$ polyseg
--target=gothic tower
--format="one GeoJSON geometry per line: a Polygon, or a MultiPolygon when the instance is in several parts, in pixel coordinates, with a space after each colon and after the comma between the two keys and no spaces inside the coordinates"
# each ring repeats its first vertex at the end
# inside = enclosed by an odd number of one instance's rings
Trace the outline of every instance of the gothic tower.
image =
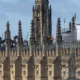
{"type": "Polygon", "coordinates": [[[49,38],[52,34],[52,30],[51,32],[52,27],[52,23],[51,25],[52,20],[51,19],[52,15],[51,12],[52,14],[51,6],[49,6],[49,1],[47,0],[35,0],[35,6],[33,6],[33,11],[32,9],[33,13],[33,18],[31,24],[31,37],[30,38],[32,46],[34,44],[39,44],[37,45],[42,44],[47,44],[49,40],[48,41],[48,36],[49,38]]]}

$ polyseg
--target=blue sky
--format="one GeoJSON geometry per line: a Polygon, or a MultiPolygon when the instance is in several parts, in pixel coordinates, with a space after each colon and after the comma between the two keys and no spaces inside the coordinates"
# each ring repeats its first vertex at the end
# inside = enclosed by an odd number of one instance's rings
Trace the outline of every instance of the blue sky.
{"type": "MultiPolygon", "coordinates": [[[[6,28],[6,22],[9,21],[10,23],[11,35],[12,37],[16,35],[17,35],[18,31],[18,21],[21,20],[22,22],[22,24],[23,36],[25,40],[27,37],[27,33],[31,34],[30,33],[30,28],[32,16],[32,7],[35,2],[35,0],[0,0],[0,30],[1,28],[0,33],[1,38],[3,35],[4,37],[4,32],[6,28]]],[[[76,23],[80,23],[80,0],[50,0],[50,4],[52,5],[52,23],[53,31],[52,29],[53,33],[53,36],[55,36],[56,32],[55,33],[56,29],[56,22],[58,17],[62,18],[61,19],[61,23],[62,25],[60,26],[64,27],[63,22],[64,24],[64,17],[66,20],[66,27],[68,27],[69,20],[70,22],[71,20],[71,19],[75,12],[76,12],[77,18],[76,23]]],[[[28,37],[29,39],[29,36],[28,37]]]]}

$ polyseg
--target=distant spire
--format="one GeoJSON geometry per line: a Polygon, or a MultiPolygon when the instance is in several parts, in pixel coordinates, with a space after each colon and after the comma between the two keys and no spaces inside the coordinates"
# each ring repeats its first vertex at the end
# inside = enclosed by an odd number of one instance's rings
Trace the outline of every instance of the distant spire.
{"type": "Polygon", "coordinates": [[[48,20],[49,24],[49,36],[53,35],[52,34],[52,11],[51,6],[50,4],[49,13],[49,22],[48,20]]]}
{"type": "Polygon", "coordinates": [[[33,13],[34,11],[34,4],[33,6],[33,13]]]}
{"type": "Polygon", "coordinates": [[[10,25],[8,21],[6,25],[7,29],[8,31],[9,29],[9,27],[10,25]]]}
{"type": "Polygon", "coordinates": [[[18,26],[19,24],[18,31],[18,44],[21,45],[23,44],[22,32],[22,29],[21,24],[22,26],[21,21],[19,21],[18,26]]]}
{"type": "Polygon", "coordinates": [[[2,40],[4,36],[3,35],[3,31],[2,34],[2,40]]]}
{"type": "Polygon", "coordinates": [[[50,4],[50,7],[49,12],[51,18],[52,16],[52,9],[50,4]]]}
{"type": "Polygon", "coordinates": [[[71,22],[69,22],[69,31],[71,31],[71,22]]]}
{"type": "Polygon", "coordinates": [[[76,11],[74,15],[75,21],[76,19],[76,11]]]}
{"type": "Polygon", "coordinates": [[[75,27],[75,17],[72,17],[72,23],[71,25],[72,31],[75,27]]]}
{"type": "Polygon", "coordinates": [[[66,19],[64,17],[64,23],[66,23],[66,19]]]}
{"type": "Polygon", "coordinates": [[[31,30],[30,35],[30,42],[32,46],[32,44],[34,35],[33,32],[34,31],[33,24],[33,20],[31,20],[31,27],[30,32],[31,30]]]}
{"type": "Polygon", "coordinates": [[[66,20],[64,17],[64,32],[65,32],[66,20]]]}
{"type": "Polygon", "coordinates": [[[34,38],[33,34],[34,30],[33,25],[33,20],[31,20],[31,33],[30,33],[32,38],[33,36],[34,38]]]}
{"type": "Polygon", "coordinates": [[[29,32],[27,32],[26,40],[28,40],[29,32]]]}
{"type": "Polygon", "coordinates": [[[45,1],[49,4],[49,0],[45,1]]]}
{"type": "Polygon", "coordinates": [[[9,22],[7,22],[6,27],[5,38],[6,39],[8,39],[9,41],[10,37],[10,30],[9,26],[10,26],[9,22]]]}
{"type": "Polygon", "coordinates": [[[56,43],[59,44],[61,43],[59,42],[62,42],[61,29],[60,18],[58,18],[56,31],[56,43]]]}
{"type": "Polygon", "coordinates": [[[50,6],[50,11],[52,11],[51,4],[50,6]]]}
{"type": "Polygon", "coordinates": [[[9,22],[7,22],[6,27],[5,36],[5,40],[6,46],[5,44],[6,48],[7,53],[6,51],[7,55],[10,53],[8,51],[11,45],[10,41],[11,39],[9,26],[10,26],[9,22]]]}

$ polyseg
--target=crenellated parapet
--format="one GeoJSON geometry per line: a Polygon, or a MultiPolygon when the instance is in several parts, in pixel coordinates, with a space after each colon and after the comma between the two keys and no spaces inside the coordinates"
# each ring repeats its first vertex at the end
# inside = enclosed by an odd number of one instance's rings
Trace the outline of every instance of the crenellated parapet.
{"type": "Polygon", "coordinates": [[[39,49],[35,49],[30,52],[30,49],[24,49],[20,50],[20,55],[17,49],[11,49],[13,50],[9,50],[8,55],[5,50],[0,50],[0,57],[8,57],[6,56],[13,57],[20,57],[18,56],[25,57],[30,57],[31,56],[36,57],[40,57],[45,56],[46,53],[47,58],[48,57],[51,56],[53,56],[51,57],[56,56],[56,51],[54,49],[46,50],[46,52],[45,54],[43,50],[39,49]]]}
{"type": "MultiPolygon", "coordinates": [[[[18,57],[21,56],[21,57],[30,57],[30,56],[33,56],[33,57],[43,57],[43,56],[47,56],[47,57],[56,57],[57,55],[56,55],[56,50],[55,49],[48,49],[46,50],[46,53],[42,49],[34,49],[30,52],[30,49],[22,49],[22,50],[20,50],[20,54],[19,54],[19,52],[17,51],[17,49],[12,49],[12,50],[9,50],[8,55],[5,50],[0,50],[0,57],[6,57],[9,56],[9,57],[18,57]],[[22,54],[20,55],[20,54],[22,54]]],[[[68,47],[65,45],[63,48],[62,47],[60,48],[60,56],[70,56],[72,54],[72,48],[71,48],[69,46],[68,47]],[[66,46],[66,47],[65,47],[66,46]]],[[[77,47],[75,47],[76,56],[79,56],[80,54],[79,52],[80,52],[80,48],[77,46],[77,47]]]]}

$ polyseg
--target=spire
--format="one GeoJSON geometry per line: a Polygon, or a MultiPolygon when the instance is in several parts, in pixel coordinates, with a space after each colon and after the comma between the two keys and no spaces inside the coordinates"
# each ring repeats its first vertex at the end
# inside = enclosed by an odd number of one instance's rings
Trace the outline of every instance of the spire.
{"type": "Polygon", "coordinates": [[[5,36],[5,40],[10,40],[10,30],[9,26],[10,26],[9,22],[7,22],[6,27],[5,36]]]}
{"type": "Polygon", "coordinates": [[[18,26],[19,24],[18,31],[18,45],[23,45],[23,41],[22,34],[22,29],[21,24],[22,26],[21,21],[19,21],[18,26]]]}
{"type": "Polygon", "coordinates": [[[50,6],[50,11],[52,11],[51,4],[50,6]]]}
{"type": "Polygon", "coordinates": [[[5,44],[6,42],[5,46],[6,52],[6,56],[10,55],[9,54],[9,50],[11,46],[10,40],[11,42],[10,33],[9,27],[10,25],[8,21],[6,25],[5,38],[5,44]]]}
{"type": "Polygon", "coordinates": [[[76,11],[74,15],[75,21],[76,19],[76,11]]]}
{"type": "Polygon", "coordinates": [[[52,34],[52,11],[51,6],[50,4],[49,13],[49,21],[48,19],[49,25],[49,36],[53,35],[52,34]]]}
{"type": "Polygon", "coordinates": [[[31,24],[31,29],[30,38],[31,46],[34,42],[34,27],[33,26],[34,24],[32,19],[31,24]]]}
{"type": "Polygon", "coordinates": [[[50,17],[52,17],[52,11],[51,4],[49,10],[50,17]]]}
{"type": "Polygon", "coordinates": [[[33,26],[32,28],[33,24],[33,20],[31,20],[31,37],[34,37],[32,36],[33,34],[32,35],[33,30],[33,26]]]}
{"type": "Polygon", "coordinates": [[[34,4],[33,6],[33,13],[34,11],[34,4]]]}
{"type": "Polygon", "coordinates": [[[71,31],[71,22],[69,22],[69,31],[71,31]]]}
{"type": "Polygon", "coordinates": [[[56,36],[56,43],[59,44],[62,42],[61,29],[60,19],[59,17],[57,23],[56,36]]]}
{"type": "Polygon", "coordinates": [[[9,27],[10,25],[8,21],[6,26],[8,31],[9,31],[9,27]]]}
{"type": "Polygon", "coordinates": [[[71,25],[72,30],[75,29],[75,17],[72,17],[72,27],[71,25]]]}

